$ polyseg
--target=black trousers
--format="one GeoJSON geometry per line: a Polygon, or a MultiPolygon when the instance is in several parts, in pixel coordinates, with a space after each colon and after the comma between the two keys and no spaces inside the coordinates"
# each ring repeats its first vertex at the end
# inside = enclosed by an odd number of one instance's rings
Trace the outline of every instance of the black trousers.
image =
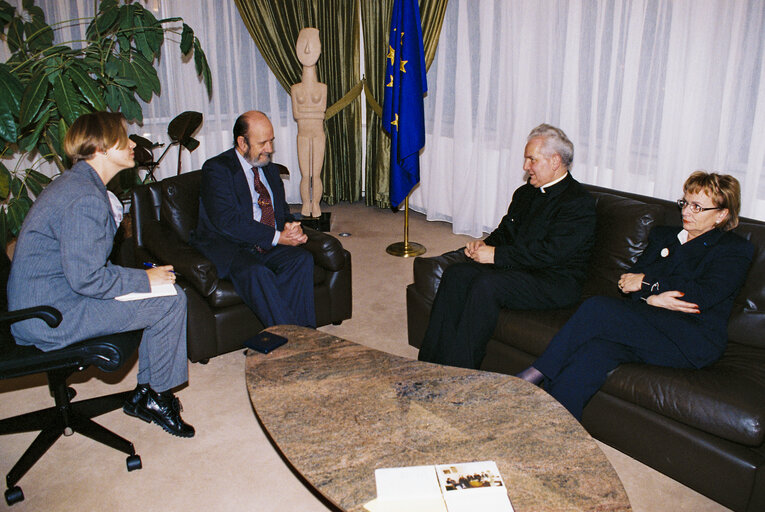
{"type": "Polygon", "coordinates": [[[419,360],[466,368],[479,368],[486,353],[486,346],[496,326],[500,310],[504,308],[520,310],[546,309],[564,307],[575,303],[579,298],[580,290],[576,283],[564,283],[523,271],[496,268],[492,265],[470,262],[452,264],[444,272],[435,298],[424,340],[418,356],[419,360]]]}

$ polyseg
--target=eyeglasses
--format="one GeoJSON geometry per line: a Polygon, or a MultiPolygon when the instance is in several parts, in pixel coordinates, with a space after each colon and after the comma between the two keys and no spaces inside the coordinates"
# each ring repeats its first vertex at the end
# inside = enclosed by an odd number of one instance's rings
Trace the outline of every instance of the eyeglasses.
{"type": "Polygon", "coordinates": [[[680,199],[676,201],[681,211],[687,206],[688,206],[693,213],[697,214],[705,211],[712,210],[716,210],[723,209],[720,207],[703,207],[696,203],[690,203],[684,199],[680,199]]]}

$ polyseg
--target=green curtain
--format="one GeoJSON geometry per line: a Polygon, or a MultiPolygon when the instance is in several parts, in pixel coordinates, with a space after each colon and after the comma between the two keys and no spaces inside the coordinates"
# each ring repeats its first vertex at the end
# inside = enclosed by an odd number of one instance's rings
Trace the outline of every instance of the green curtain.
{"type": "MultiPolygon", "coordinates": [[[[369,92],[378,105],[382,105],[384,96],[384,83],[385,61],[387,53],[390,22],[393,0],[362,0],[361,5],[362,26],[364,37],[364,56],[366,80],[369,92]]],[[[389,187],[390,173],[390,138],[382,129],[382,120],[379,113],[368,105],[366,116],[367,127],[366,142],[366,176],[365,199],[366,204],[385,208],[390,207],[389,187]]],[[[428,69],[434,58],[448,0],[419,0],[426,64],[428,69]]]]}
{"type": "MultiPolygon", "coordinates": [[[[332,105],[360,81],[359,58],[359,9],[357,0],[235,0],[241,16],[263,57],[283,87],[289,92],[291,84],[301,81],[302,67],[295,54],[295,45],[299,31],[305,27],[314,27],[319,30],[322,47],[322,53],[317,64],[317,73],[319,81],[327,84],[328,92],[327,105],[332,105]]],[[[324,188],[323,199],[330,205],[340,201],[358,201],[361,197],[362,140],[361,135],[361,100],[358,96],[348,106],[326,121],[325,128],[327,143],[322,171],[322,180],[324,188]]]]}

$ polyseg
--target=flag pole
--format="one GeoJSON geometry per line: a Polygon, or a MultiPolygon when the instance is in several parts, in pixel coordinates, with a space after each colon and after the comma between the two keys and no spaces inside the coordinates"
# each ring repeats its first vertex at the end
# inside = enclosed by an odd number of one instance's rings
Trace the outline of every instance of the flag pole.
{"type": "Polygon", "coordinates": [[[386,249],[387,253],[395,256],[404,257],[409,257],[418,256],[426,252],[426,248],[422,245],[418,243],[409,241],[409,218],[408,195],[404,202],[404,241],[391,244],[386,249]]]}

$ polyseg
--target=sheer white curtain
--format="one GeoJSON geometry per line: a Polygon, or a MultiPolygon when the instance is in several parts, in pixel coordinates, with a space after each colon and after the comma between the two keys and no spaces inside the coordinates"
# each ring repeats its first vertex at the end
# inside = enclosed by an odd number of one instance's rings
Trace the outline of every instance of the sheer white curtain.
{"type": "Polygon", "coordinates": [[[635,0],[582,2],[578,0],[450,0],[435,61],[428,74],[429,91],[426,101],[427,144],[421,158],[421,184],[410,198],[410,206],[433,219],[452,221],[454,232],[478,236],[493,229],[505,212],[513,191],[523,183],[522,158],[527,133],[543,121],[562,127],[576,145],[573,174],[579,181],[671,199],[679,198],[686,175],[699,168],[733,174],[743,183],[743,216],[765,218],[765,92],[765,4],[760,0],[635,0]]]}
{"type": "MultiPolygon", "coordinates": [[[[129,130],[153,141],[168,143],[167,126],[172,119],[183,111],[194,110],[203,113],[203,124],[195,137],[202,143],[192,154],[184,149],[182,153],[182,172],[201,168],[205,160],[233,146],[232,130],[235,119],[242,112],[252,109],[263,110],[272,119],[276,139],[274,160],[287,166],[291,172],[291,178],[284,181],[288,202],[300,203],[299,184],[300,173],[297,161],[296,144],[297,129],[291,113],[290,96],[278,83],[261,56],[240,17],[233,0],[216,1],[204,0],[149,0],[140,2],[158,18],[180,17],[193,28],[205,51],[212,73],[213,91],[212,98],[208,98],[206,90],[195,74],[193,59],[182,63],[178,43],[180,36],[168,35],[163,46],[161,61],[157,67],[162,88],[161,95],[143,106],[144,122],[142,126],[131,124],[129,130]]],[[[36,0],[36,5],[43,7],[49,25],[64,20],[91,16],[95,13],[93,0],[36,0]]],[[[176,174],[178,149],[174,147],[168,151],[155,175],[159,179],[176,174]]],[[[86,26],[70,28],[57,35],[57,42],[81,39],[86,26]]],[[[8,57],[7,47],[3,47],[0,55],[4,60],[8,57]]],[[[12,5],[20,6],[23,0],[9,0],[12,5]]],[[[159,157],[164,148],[154,150],[155,159],[159,157]]]]}

